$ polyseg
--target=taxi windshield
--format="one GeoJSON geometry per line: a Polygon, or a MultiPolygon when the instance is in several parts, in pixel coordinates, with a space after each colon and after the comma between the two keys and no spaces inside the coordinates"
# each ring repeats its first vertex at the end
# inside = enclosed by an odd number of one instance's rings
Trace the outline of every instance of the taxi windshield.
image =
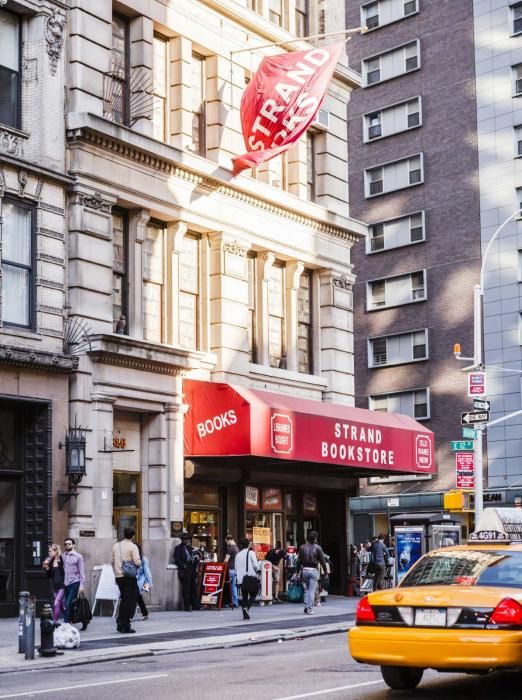
{"type": "Polygon", "coordinates": [[[522,552],[493,551],[475,550],[470,548],[465,550],[445,551],[436,551],[427,553],[409,573],[402,579],[401,587],[408,587],[434,585],[475,585],[505,587],[522,588],[522,552]]]}

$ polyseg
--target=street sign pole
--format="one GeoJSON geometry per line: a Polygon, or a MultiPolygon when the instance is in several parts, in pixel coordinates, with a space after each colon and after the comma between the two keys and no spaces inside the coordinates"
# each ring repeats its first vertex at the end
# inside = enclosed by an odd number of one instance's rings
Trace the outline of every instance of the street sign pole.
{"type": "Polygon", "coordinates": [[[482,443],[483,431],[481,426],[476,431],[477,435],[474,444],[475,474],[475,529],[481,517],[483,512],[483,477],[482,454],[482,443]]]}

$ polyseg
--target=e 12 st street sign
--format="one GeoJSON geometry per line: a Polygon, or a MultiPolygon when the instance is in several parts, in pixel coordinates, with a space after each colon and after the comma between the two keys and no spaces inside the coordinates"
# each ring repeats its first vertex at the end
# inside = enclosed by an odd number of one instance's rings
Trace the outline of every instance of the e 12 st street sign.
{"type": "Polygon", "coordinates": [[[464,425],[474,424],[481,423],[487,423],[490,418],[490,411],[469,411],[461,413],[461,424],[464,425]]]}
{"type": "Polygon", "coordinates": [[[452,451],[474,451],[474,444],[473,440],[463,440],[461,441],[451,441],[451,447],[452,451]]]}
{"type": "Polygon", "coordinates": [[[456,472],[456,487],[466,489],[475,489],[475,466],[474,453],[468,452],[457,452],[455,456],[456,472]]]}
{"type": "Polygon", "coordinates": [[[474,372],[469,372],[468,377],[468,396],[473,397],[486,397],[486,373],[483,371],[476,371],[474,372]]]}

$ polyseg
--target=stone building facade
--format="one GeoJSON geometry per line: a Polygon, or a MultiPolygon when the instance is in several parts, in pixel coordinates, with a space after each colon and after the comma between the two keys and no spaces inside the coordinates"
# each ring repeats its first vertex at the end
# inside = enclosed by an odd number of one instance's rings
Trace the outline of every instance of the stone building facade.
{"type": "Polygon", "coordinates": [[[47,595],[47,580],[42,576],[41,565],[53,532],[66,528],[67,520],[56,508],[56,493],[67,486],[64,474],[64,451],[59,449],[68,422],[68,374],[77,367],[78,361],[68,341],[66,314],[66,190],[71,181],[65,174],[65,134],[63,126],[65,63],[64,53],[66,8],[63,2],[48,0],[3,1],[0,5],[0,241],[1,245],[0,310],[0,616],[15,614],[18,609],[18,591],[27,589],[42,598],[47,595]]]}
{"type": "MultiPolygon", "coordinates": [[[[351,247],[367,230],[348,215],[346,105],[360,78],[344,64],[338,66],[316,126],[290,152],[253,172],[231,178],[231,157],[244,151],[239,114],[242,91],[263,55],[310,46],[305,42],[290,43],[300,36],[338,30],[343,4],[329,3],[338,13],[325,13],[321,3],[289,1],[204,0],[99,2],[95,0],[70,0],[68,48],[66,130],[70,184],[67,209],[69,236],[68,286],[71,315],[90,326],[90,349],[82,355],[70,382],[70,412],[87,428],[87,473],[70,508],[69,532],[76,537],[89,569],[109,561],[111,546],[126,524],[133,524],[152,563],[154,576],[153,605],[168,605],[171,550],[181,528],[191,526],[201,540],[212,529],[212,546],[217,556],[227,530],[238,536],[237,492],[224,493],[229,475],[221,468],[208,469],[183,458],[183,377],[239,384],[352,406],[354,390],[351,247]]],[[[355,479],[330,481],[344,495],[355,488],[355,479]]]]}

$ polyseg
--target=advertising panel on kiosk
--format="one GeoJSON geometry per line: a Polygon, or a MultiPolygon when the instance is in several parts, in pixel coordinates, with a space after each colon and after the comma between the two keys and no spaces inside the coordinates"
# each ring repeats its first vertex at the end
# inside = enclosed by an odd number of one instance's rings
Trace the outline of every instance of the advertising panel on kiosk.
{"type": "Polygon", "coordinates": [[[394,533],[395,539],[395,561],[396,583],[398,584],[410,569],[421,557],[425,552],[425,528],[422,526],[404,526],[400,527],[395,527],[394,533]]]}
{"type": "Polygon", "coordinates": [[[461,526],[453,524],[451,525],[432,525],[431,528],[430,544],[429,549],[437,549],[461,544],[461,526]]]}

